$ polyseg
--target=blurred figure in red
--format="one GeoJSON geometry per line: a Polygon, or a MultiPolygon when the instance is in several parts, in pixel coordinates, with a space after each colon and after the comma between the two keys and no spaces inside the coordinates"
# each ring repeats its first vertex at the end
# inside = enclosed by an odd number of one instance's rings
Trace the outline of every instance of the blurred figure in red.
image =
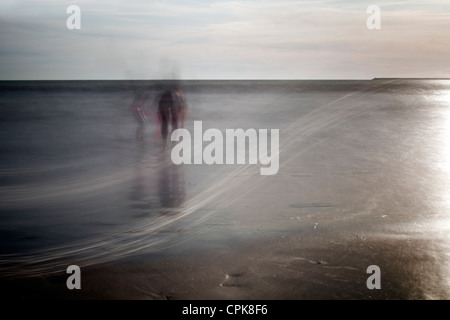
{"type": "Polygon", "coordinates": [[[179,88],[173,88],[175,89],[170,89],[163,92],[159,100],[158,107],[159,116],[161,123],[161,134],[165,143],[166,143],[169,129],[169,124],[170,122],[173,131],[179,128],[183,128],[184,124],[184,120],[186,111],[186,102],[184,96],[179,88]]]}
{"type": "Polygon", "coordinates": [[[138,141],[142,141],[144,137],[144,132],[145,128],[149,125],[148,115],[144,108],[144,106],[148,99],[148,92],[137,92],[131,105],[130,106],[132,112],[138,124],[136,132],[136,138],[138,141]]]}

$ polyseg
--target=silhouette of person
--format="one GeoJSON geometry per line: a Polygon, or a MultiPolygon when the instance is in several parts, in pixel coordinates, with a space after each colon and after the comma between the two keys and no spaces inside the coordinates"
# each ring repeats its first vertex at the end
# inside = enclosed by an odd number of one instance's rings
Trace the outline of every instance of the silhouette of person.
{"type": "Polygon", "coordinates": [[[184,96],[179,88],[175,88],[173,89],[169,89],[163,92],[159,100],[158,106],[158,110],[159,116],[161,123],[161,134],[165,144],[166,143],[169,129],[169,122],[171,126],[173,131],[184,126],[184,121],[186,109],[186,102],[184,96]]]}

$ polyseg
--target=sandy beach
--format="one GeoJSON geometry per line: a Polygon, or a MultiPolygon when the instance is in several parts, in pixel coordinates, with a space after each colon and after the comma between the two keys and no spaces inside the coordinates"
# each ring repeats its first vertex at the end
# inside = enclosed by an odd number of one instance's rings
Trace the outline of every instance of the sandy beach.
{"type": "MultiPolygon", "coordinates": [[[[9,155],[2,163],[1,203],[0,208],[2,243],[0,259],[2,296],[15,299],[85,299],[216,300],[393,299],[450,299],[450,215],[449,80],[380,79],[371,81],[185,82],[182,87],[189,105],[185,128],[192,130],[194,120],[202,120],[204,128],[216,128],[223,132],[229,128],[280,129],[279,171],[271,176],[260,175],[260,165],[174,165],[170,160],[170,148],[162,150],[156,121],[149,126],[144,143],[137,143],[134,134],[136,125],[127,108],[134,96],[128,90],[113,92],[105,90],[78,91],[71,89],[28,90],[20,99],[7,89],[1,99],[4,105],[14,102],[17,108],[38,97],[50,107],[19,113],[1,113],[5,125],[0,133],[3,138],[2,152],[9,155]],[[81,290],[68,290],[66,268],[73,263],[81,268],[81,290]],[[367,267],[377,265],[381,271],[381,289],[367,289],[367,267]],[[44,130],[59,131],[65,127],[62,139],[44,130]],[[79,108],[74,111],[74,105],[95,106],[96,111],[79,108]],[[27,141],[27,132],[35,136],[27,141]],[[67,115],[74,127],[67,125],[67,115]]],[[[160,89],[154,85],[150,91],[153,101],[160,89]]]]}

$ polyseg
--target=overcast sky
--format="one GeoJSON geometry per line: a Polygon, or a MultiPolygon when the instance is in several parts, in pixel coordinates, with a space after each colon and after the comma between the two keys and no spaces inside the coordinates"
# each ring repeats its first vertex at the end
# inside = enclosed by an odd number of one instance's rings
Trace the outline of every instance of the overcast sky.
{"type": "Polygon", "coordinates": [[[375,77],[450,77],[450,0],[411,1],[314,1],[310,0],[290,1],[253,0],[245,1],[188,1],[109,0],[105,1],[72,0],[29,0],[19,1],[1,0],[0,5],[0,79],[164,79],[168,78],[189,79],[367,79],[375,77]],[[77,4],[81,10],[81,30],[69,30],[66,26],[67,6],[77,4]],[[368,5],[378,5],[381,10],[381,30],[368,30],[366,20],[371,15],[366,12],[368,5]]]}

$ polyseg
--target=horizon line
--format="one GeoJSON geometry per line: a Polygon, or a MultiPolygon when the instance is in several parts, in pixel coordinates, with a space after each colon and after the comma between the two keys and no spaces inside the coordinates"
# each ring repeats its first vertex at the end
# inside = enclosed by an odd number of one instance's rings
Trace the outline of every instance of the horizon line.
{"type": "Polygon", "coordinates": [[[74,79],[0,79],[0,82],[26,82],[37,81],[41,82],[50,81],[59,81],[63,82],[76,81],[176,81],[243,81],[363,81],[386,80],[450,80],[450,77],[446,78],[447,77],[375,77],[373,78],[324,78],[310,79],[306,78],[290,79],[284,79],[280,78],[276,79],[258,79],[254,78],[242,79],[232,79],[228,78],[220,79],[213,78],[215,79],[124,79],[126,78],[118,79],[74,79]]]}

